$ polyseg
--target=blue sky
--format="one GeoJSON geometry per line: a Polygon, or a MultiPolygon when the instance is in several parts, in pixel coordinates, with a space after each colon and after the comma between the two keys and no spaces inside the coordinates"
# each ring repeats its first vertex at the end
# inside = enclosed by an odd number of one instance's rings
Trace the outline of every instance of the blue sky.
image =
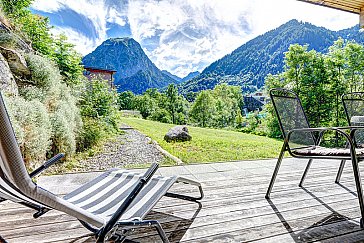
{"type": "Polygon", "coordinates": [[[182,77],[193,71],[200,71],[214,61],[229,53],[249,40],[274,28],[294,18],[333,30],[338,30],[351,27],[359,22],[358,15],[353,14],[292,0],[157,0],[35,0],[31,8],[34,13],[49,17],[51,24],[55,27],[51,30],[54,34],[65,33],[71,43],[75,44],[77,51],[84,55],[88,54],[105,40],[111,37],[132,37],[141,44],[144,50],[151,60],[160,68],[182,77]]]}

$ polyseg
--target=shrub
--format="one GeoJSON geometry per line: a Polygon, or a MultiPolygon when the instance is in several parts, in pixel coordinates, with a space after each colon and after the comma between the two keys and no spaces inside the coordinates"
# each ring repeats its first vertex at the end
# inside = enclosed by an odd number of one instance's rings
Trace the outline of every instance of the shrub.
{"type": "Polygon", "coordinates": [[[135,108],[134,101],[135,95],[130,91],[125,91],[118,94],[118,101],[119,109],[122,110],[131,110],[135,108]]]}
{"type": "Polygon", "coordinates": [[[41,56],[29,53],[25,55],[25,58],[27,62],[29,68],[31,72],[31,80],[34,85],[40,88],[49,88],[52,84],[52,82],[61,82],[62,78],[59,73],[58,69],[53,62],[46,58],[41,56]]]}
{"type": "Polygon", "coordinates": [[[43,161],[46,157],[46,153],[49,149],[52,141],[50,140],[52,132],[50,118],[44,105],[38,100],[34,100],[28,101],[18,96],[5,98],[16,136],[24,158],[25,162],[28,167],[37,167],[37,161],[43,161]]]}
{"type": "Polygon", "coordinates": [[[104,117],[111,117],[117,110],[117,94],[115,90],[110,88],[106,80],[95,79],[91,81],[86,81],[86,85],[84,91],[81,96],[80,103],[81,115],[87,117],[95,118],[104,117]]]}
{"type": "Polygon", "coordinates": [[[75,103],[65,100],[61,100],[57,105],[55,111],[51,116],[52,132],[53,132],[52,136],[53,146],[52,150],[53,154],[57,153],[62,152],[69,154],[75,153],[76,149],[76,138],[82,125],[80,117],[79,111],[75,105],[75,103]]]}
{"type": "Polygon", "coordinates": [[[16,40],[12,34],[4,31],[0,31],[0,46],[8,48],[14,48],[16,45],[16,40]]]}
{"type": "Polygon", "coordinates": [[[149,118],[152,120],[157,121],[163,122],[164,123],[172,123],[172,118],[169,112],[165,109],[156,109],[149,118]]]}
{"type": "Polygon", "coordinates": [[[71,90],[63,81],[58,69],[51,61],[46,58],[32,54],[27,54],[27,60],[32,72],[32,79],[35,85],[25,85],[19,89],[19,93],[28,101],[37,100],[43,103],[50,118],[51,130],[52,131],[51,136],[52,145],[48,153],[50,156],[63,151],[67,155],[72,155],[76,150],[76,143],[77,137],[82,126],[82,121],[79,109],[76,105],[77,101],[75,97],[72,95],[71,90]]]}
{"type": "Polygon", "coordinates": [[[79,105],[83,121],[83,125],[77,145],[77,151],[82,151],[95,145],[103,138],[110,134],[118,131],[117,124],[117,94],[115,90],[110,88],[106,80],[101,80],[95,79],[91,81],[86,81],[85,86],[80,98],[79,105]]]}
{"type": "Polygon", "coordinates": [[[105,130],[107,130],[106,125],[104,122],[96,119],[90,118],[85,118],[83,121],[83,126],[78,139],[77,144],[77,151],[84,151],[90,148],[98,143],[106,134],[105,130]]]}
{"type": "Polygon", "coordinates": [[[143,94],[145,95],[140,95],[135,97],[135,108],[140,111],[141,114],[144,119],[148,118],[149,116],[153,114],[158,107],[156,101],[149,95],[143,94]]]}

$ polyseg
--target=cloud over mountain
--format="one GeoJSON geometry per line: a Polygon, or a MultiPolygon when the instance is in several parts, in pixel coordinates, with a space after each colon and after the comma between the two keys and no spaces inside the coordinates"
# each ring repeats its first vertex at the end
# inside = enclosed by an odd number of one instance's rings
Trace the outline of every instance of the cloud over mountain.
{"type": "Polygon", "coordinates": [[[352,26],[357,23],[357,16],[337,11],[290,0],[280,0],[276,1],[266,0],[249,1],[223,0],[164,0],[160,1],[150,0],[75,0],[36,0],[31,7],[33,12],[49,17],[55,33],[65,32],[72,43],[76,44],[78,51],[85,55],[109,37],[132,37],[140,43],[147,54],[158,67],[169,71],[180,76],[184,76],[191,71],[201,70],[213,61],[225,55],[252,38],[293,18],[311,22],[334,29],[338,29],[352,26]]]}

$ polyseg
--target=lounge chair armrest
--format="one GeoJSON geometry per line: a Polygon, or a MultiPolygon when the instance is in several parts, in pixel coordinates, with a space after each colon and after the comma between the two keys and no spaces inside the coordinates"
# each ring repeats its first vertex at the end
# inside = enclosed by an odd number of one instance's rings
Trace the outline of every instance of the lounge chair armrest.
{"type": "Polygon", "coordinates": [[[200,194],[200,196],[198,197],[193,197],[181,194],[179,194],[168,192],[165,195],[165,196],[170,197],[182,199],[184,200],[195,201],[201,200],[204,196],[203,190],[201,185],[202,184],[198,182],[187,178],[182,177],[178,177],[176,182],[181,183],[189,184],[198,187],[200,194]]]}
{"type": "Polygon", "coordinates": [[[142,178],[143,178],[147,181],[149,181],[157,170],[159,166],[159,164],[157,163],[153,163],[150,167],[144,174],[142,178]]]}
{"type": "Polygon", "coordinates": [[[40,173],[44,170],[48,168],[55,163],[65,156],[65,154],[64,153],[60,153],[58,154],[47,161],[42,165],[30,173],[29,176],[32,178],[40,173]]]}
{"type": "Polygon", "coordinates": [[[159,166],[159,164],[157,163],[153,163],[150,167],[139,180],[138,182],[128,196],[120,206],[117,210],[104,227],[103,227],[99,230],[97,238],[97,242],[104,242],[106,235],[117,223],[120,218],[127,209],[131,204],[138,194],[142,189],[149,181],[157,170],[159,166]]]}

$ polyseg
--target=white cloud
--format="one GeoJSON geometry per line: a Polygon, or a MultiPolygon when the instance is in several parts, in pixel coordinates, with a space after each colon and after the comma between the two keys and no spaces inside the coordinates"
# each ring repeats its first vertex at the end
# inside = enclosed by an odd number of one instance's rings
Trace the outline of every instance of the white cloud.
{"type": "Polygon", "coordinates": [[[127,4],[123,1],[114,1],[112,6],[101,0],[36,0],[32,6],[36,9],[47,12],[55,12],[65,6],[77,12],[90,20],[96,31],[97,35],[94,40],[88,39],[78,31],[65,28],[68,36],[84,54],[93,49],[100,43],[107,38],[107,22],[115,23],[121,26],[129,24],[133,38],[142,44],[149,41],[157,41],[155,49],[149,49],[148,55],[157,66],[180,76],[184,76],[191,71],[200,70],[210,63],[229,53],[247,41],[276,27],[294,18],[299,20],[308,22],[334,30],[337,30],[350,27],[358,23],[358,15],[351,14],[294,0],[257,0],[253,1],[247,0],[163,0],[159,1],[151,0],[130,0],[127,4]]]}
{"type": "Polygon", "coordinates": [[[61,9],[62,7],[62,6],[61,2],[57,1],[51,1],[37,0],[33,2],[32,7],[37,10],[50,13],[55,12],[61,9]]]}
{"type": "Polygon", "coordinates": [[[58,28],[56,27],[51,30],[54,35],[57,35],[64,34],[68,37],[68,41],[71,43],[75,44],[75,50],[79,53],[83,54],[87,54],[91,52],[95,49],[96,46],[100,45],[103,41],[102,39],[91,39],[87,37],[83,34],[71,28],[58,28]]]}
{"type": "MultiPolygon", "coordinates": [[[[37,10],[51,13],[55,13],[62,9],[67,8],[76,12],[81,15],[92,23],[92,27],[95,29],[96,33],[95,39],[93,41],[94,44],[93,49],[96,47],[96,44],[100,44],[102,41],[107,39],[107,29],[106,25],[108,21],[112,23],[116,23],[120,25],[124,25],[125,23],[122,18],[118,13],[116,9],[107,6],[103,0],[95,0],[91,1],[87,0],[76,0],[78,1],[70,0],[35,0],[31,7],[37,10]]],[[[73,31],[67,26],[58,26],[57,32],[59,32],[61,28],[65,31],[71,42],[72,42],[81,50],[85,51],[89,51],[89,48],[85,48],[83,42],[79,42],[78,39],[80,36],[81,31],[73,29],[73,31]]],[[[82,54],[87,54],[88,53],[82,52],[82,54]]]]}
{"type": "Polygon", "coordinates": [[[124,26],[126,23],[123,16],[118,10],[114,8],[110,8],[107,15],[107,22],[114,23],[115,23],[121,26],[124,26]]]}

